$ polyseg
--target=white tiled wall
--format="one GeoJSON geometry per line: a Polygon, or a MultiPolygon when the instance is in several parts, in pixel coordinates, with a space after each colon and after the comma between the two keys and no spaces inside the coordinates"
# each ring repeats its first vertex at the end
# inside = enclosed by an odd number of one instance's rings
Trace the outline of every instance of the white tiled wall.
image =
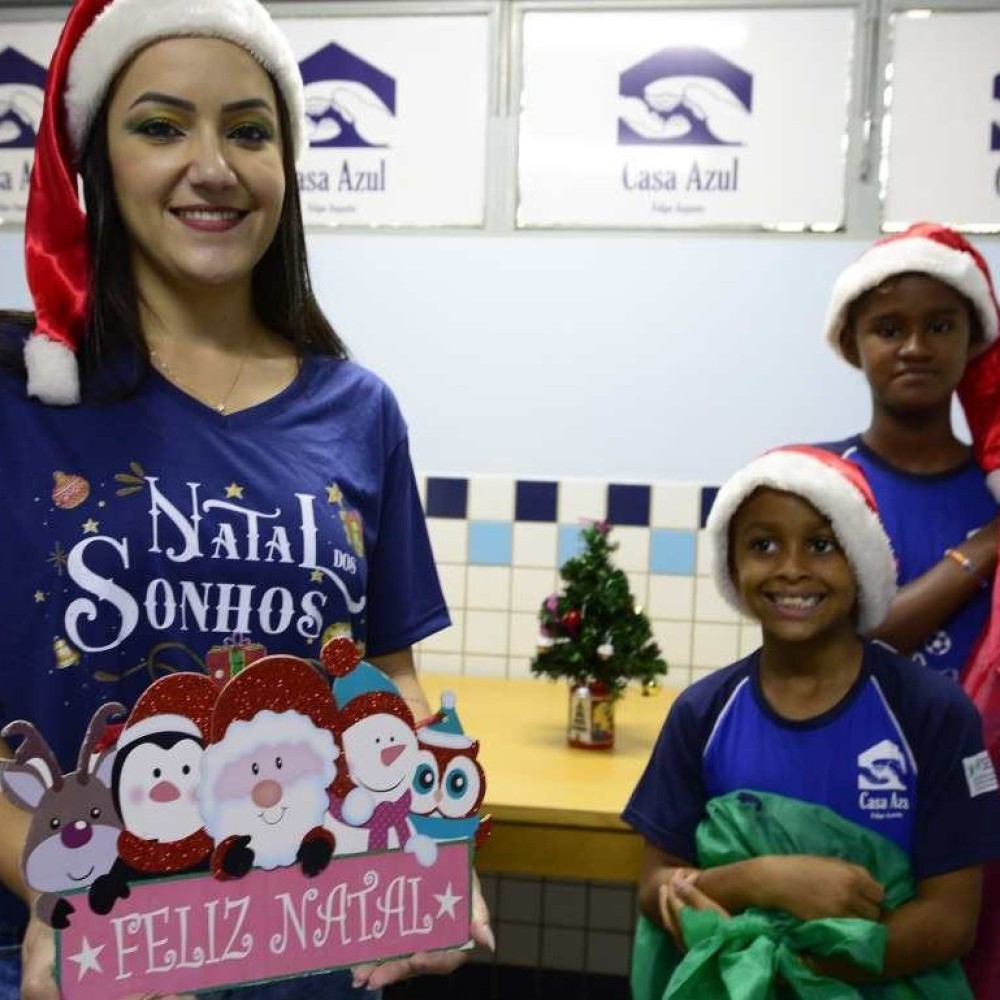
{"type": "Polygon", "coordinates": [[[635,487],[648,492],[648,516],[643,524],[615,524],[611,495],[614,485],[603,481],[567,480],[552,484],[550,520],[521,519],[517,501],[524,482],[505,477],[471,477],[467,479],[421,477],[420,482],[435,557],[454,623],[451,628],[421,643],[416,652],[419,667],[431,671],[513,677],[527,677],[537,635],[537,612],[546,596],[560,587],[560,553],[584,520],[608,517],[612,524],[611,539],[619,544],[614,561],[628,575],[635,600],[650,618],[655,637],[670,668],[664,683],[678,688],[752,651],[759,643],[759,628],[729,607],[719,595],[710,576],[706,539],[701,523],[711,488],[695,484],[656,483],[635,487]],[[498,565],[496,552],[477,552],[477,529],[485,524],[490,532],[509,526],[509,546],[498,565]],[[427,484],[437,482],[464,495],[464,502],[443,511],[427,484]]]}

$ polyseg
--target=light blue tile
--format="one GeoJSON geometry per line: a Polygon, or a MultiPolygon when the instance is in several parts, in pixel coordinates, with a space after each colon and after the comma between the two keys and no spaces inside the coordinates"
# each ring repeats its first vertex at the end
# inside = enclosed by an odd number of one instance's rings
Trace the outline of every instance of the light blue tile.
{"type": "Polygon", "coordinates": [[[558,531],[558,565],[561,566],[571,558],[583,552],[584,546],[581,534],[582,528],[578,525],[560,525],[558,531]]]}
{"type": "Polygon", "coordinates": [[[651,538],[650,555],[650,571],[655,574],[684,575],[694,575],[696,565],[696,532],[677,529],[653,529],[651,538]]]}
{"type": "Polygon", "coordinates": [[[469,521],[469,532],[468,560],[471,565],[496,565],[509,566],[512,562],[512,523],[500,521],[469,521]]]}

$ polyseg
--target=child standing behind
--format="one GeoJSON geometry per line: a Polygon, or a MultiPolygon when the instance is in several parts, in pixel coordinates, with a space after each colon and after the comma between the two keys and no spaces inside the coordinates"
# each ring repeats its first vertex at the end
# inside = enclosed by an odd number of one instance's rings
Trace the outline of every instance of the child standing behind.
{"type": "Polygon", "coordinates": [[[639,929],[633,972],[634,997],[710,998],[734,996],[728,985],[769,978],[824,996],[966,998],[972,995],[956,961],[973,941],[980,902],[981,863],[1000,854],[1000,799],[975,708],[954,683],[863,637],[881,624],[896,591],[894,558],[867,482],[857,467],[818,448],[790,448],[768,452],[722,487],[708,521],[717,585],[730,604],[761,622],[764,645],[752,655],[688,687],[676,701],[623,817],[646,839],[638,898],[646,922],[639,929]],[[657,925],[684,942],[683,960],[657,925]]]}
{"type": "Polygon", "coordinates": [[[826,321],[827,342],[846,360],[864,373],[871,393],[872,417],[864,433],[825,446],[862,467],[869,481],[898,561],[899,594],[875,634],[901,651],[954,678],[960,674],[987,619],[997,555],[997,505],[968,446],[957,438],[952,427],[952,401],[969,361],[997,338],[997,305],[987,264],[963,236],[941,225],[920,222],[903,233],[880,240],[840,274],[832,290],[826,321]]]}

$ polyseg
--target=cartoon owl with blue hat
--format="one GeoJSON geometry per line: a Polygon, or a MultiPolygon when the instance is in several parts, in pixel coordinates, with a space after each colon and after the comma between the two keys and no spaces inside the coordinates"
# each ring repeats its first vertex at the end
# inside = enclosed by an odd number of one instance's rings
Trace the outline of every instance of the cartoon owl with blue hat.
{"type": "Polygon", "coordinates": [[[479,743],[466,735],[455,707],[455,694],[449,690],[442,693],[440,710],[417,728],[419,747],[411,790],[411,821],[417,831],[440,841],[470,839],[476,835],[480,822],[478,811],[485,793],[485,774],[478,761],[479,743]]]}

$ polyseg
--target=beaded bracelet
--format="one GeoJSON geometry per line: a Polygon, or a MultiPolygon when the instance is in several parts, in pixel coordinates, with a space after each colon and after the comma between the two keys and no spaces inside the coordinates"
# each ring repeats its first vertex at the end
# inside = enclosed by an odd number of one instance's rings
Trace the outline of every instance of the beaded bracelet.
{"type": "Polygon", "coordinates": [[[970,559],[959,551],[953,548],[947,548],[944,553],[945,557],[949,558],[955,562],[964,570],[976,579],[980,587],[985,588],[989,587],[989,582],[979,573],[970,559]]]}

